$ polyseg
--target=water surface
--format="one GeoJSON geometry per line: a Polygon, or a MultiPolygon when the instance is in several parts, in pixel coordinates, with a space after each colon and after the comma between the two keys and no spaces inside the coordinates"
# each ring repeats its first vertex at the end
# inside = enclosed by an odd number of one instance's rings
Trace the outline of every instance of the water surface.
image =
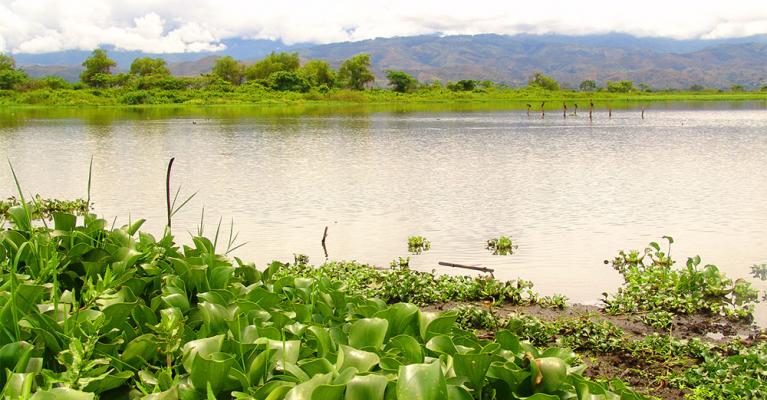
{"type": "MultiPolygon", "coordinates": [[[[563,293],[576,301],[591,303],[620,283],[618,275],[602,262],[615,256],[619,249],[641,248],[667,234],[677,239],[671,251],[682,265],[687,257],[699,254],[705,263],[714,263],[733,277],[749,277],[750,265],[767,262],[767,113],[765,103],[654,104],[642,120],[638,109],[616,109],[611,119],[601,110],[591,122],[582,109],[577,117],[563,118],[560,111],[549,110],[545,117],[503,107],[419,107],[331,109],[279,108],[115,109],[13,110],[0,112],[0,156],[12,160],[26,192],[61,198],[85,197],[89,156],[94,155],[93,197],[96,213],[125,224],[129,216],[147,218],[149,230],[160,233],[164,222],[164,177],[167,160],[176,156],[173,181],[184,194],[199,193],[174,219],[174,229],[186,240],[197,229],[204,206],[206,232],[211,235],[221,217],[227,234],[232,219],[240,241],[249,243],[234,254],[264,264],[273,259],[292,260],[294,253],[306,253],[314,263],[325,259],[320,241],[324,227],[329,226],[328,251],[331,259],[351,259],[381,265],[407,253],[407,236],[424,235],[432,242],[432,251],[411,258],[414,268],[454,273],[436,262],[479,263],[496,269],[496,278],[530,278],[541,293],[563,293]],[[511,236],[520,247],[513,256],[494,256],[484,249],[485,240],[502,235],[511,236]]],[[[15,189],[8,168],[0,169],[1,193],[12,195],[15,189]]]]}

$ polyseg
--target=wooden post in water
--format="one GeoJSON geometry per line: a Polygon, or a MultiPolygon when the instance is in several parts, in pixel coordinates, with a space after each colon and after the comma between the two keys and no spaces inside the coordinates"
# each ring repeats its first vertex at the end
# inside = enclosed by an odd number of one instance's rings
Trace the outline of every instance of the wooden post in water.
{"type": "Polygon", "coordinates": [[[170,185],[172,166],[175,158],[174,157],[170,159],[168,164],[166,176],[166,198],[167,220],[167,227],[170,228],[171,226],[172,215],[170,193],[170,185]]]}
{"type": "Polygon", "coordinates": [[[527,104],[527,115],[529,118],[530,114],[531,104],[527,103],[526,106],[527,104]]]}
{"type": "Polygon", "coordinates": [[[578,116],[577,115],[578,106],[577,103],[574,103],[574,116],[578,116]]]}
{"type": "Polygon", "coordinates": [[[641,108],[641,118],[644,119],[645,106],[643,105],[641,108]]]}
{"type": "Polygon", "coordinates": [[[325,226],[323,236],[321,242],[325,256],[325,257],[327,261],[328,255],[328,254],[326,246],[326,239],[328,235],[328,226],[325,226]]]}
{"type": "Polygon", "coordinates": [[[590,100],[589,111],[589,118],[591,121],[592,117],[592,114],[594,105],[593,101],[590,100]]]}
{"type": "Polygon", "coordinates": [[[612,110],[610,106],[608,106],[608,117],[611,118],[612,114],[612,110]]]}
{"type": "Polygon", "coordinates": [[[567,116],[567,106],[565,102],[563,102],[563,118],[566,118],[567,116]]]}
{"type": "Polygon", "coordinates": [[[541,104],[541,118],[544,118],[545,116],[545,110],[544,108],[545,102],[544,100],[541,104]]]}

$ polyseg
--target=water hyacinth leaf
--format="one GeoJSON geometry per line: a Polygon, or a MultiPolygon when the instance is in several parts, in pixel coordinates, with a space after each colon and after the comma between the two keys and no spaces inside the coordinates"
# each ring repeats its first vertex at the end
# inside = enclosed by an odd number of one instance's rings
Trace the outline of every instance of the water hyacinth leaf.
{"type": "Polygon", "coordinates": [[[54,228],[56,231],[69,232],[74,231],[76,224],[76,216],[71,214],[55,212],[54,214],[53,212],[54,228]]]}
{"type": "Polygon", "coordinates": [[[427,341],[433,337],[440,334],[449,334],[455,325],[455,321],[457,318],[457,314],[453,312],[449,312],[433,315],[435,313],[425,312],[421,312],[420,323],[420,330],[421,336],[424,341],[427,341]]]}
{"type": "Polygon", "coordinates": [[[441,368],[440,363],[437,361],[429,364],[413,364],[404,366],[399,369],[396,391],[398,400],[443,400],[448,397],[446,381],[441,368]]]}
{"type": "Polygon", "coordinates": [[[429,350],[435,353],[440,354],[453,355],[459,352],[458,351],[451,338],[445,335],[440,335],[432,338],[426,343],[425,347],[429,350]]]}
{"type": "Polygon", "coordinates": [[[492,354],[455,354],[453,357],[453,366],[455,371],[458,376],[463,376],[468,378],[472,388],[478,390],[484,386],[486,373],[493,359],[492,354]]]}
{"type": "Polygon", "coordinates": [[[157,339],[155,335],[151,334],[144,334],[133,339],[127,344],[121,356],[122,361],[132,366],[137,367],[146,361],[150,361],[157,354],[157,339]]]}
{"type": "Polygon", "coordinates": [[[69,388],[53,388],[46,390],[38,390],[31,398],[31,400],[94,400],[96,394],[84,392],[69,388]]]}
{"type": "Polygon", "coordinates": [[[5,371],[8,370],[12,372],[26,372],[27,365],[31,357],[34,347],[32,344],[22,341],[10,343],[0,347],[0,372],[0,388],[5,385],[6,377],[5,371]]]}
{"type": "Polygon", "coordinates": [[[388,381],[385,376],[372,374],[370,375],[356,376],[346,385],[345,400],[383,400],[388,381]]]}
{"type": "Polygon", "coordinates": [[[418,335],[418,314],[419,310],[417,306],[409,303],[397,303],[382,311],[376,314],[377,317],[384,318],[389,322],[387,334],[387,338],[393,337],[401,334],[414,335],[418,335]]]}
{"type": "Polygon", "coordinates": [[[412,336],[406,335],[399,335],[394,337],[387,343],[386,348],[387,351],[394,349],[398,350],[406,363],[410,364],[423,362],[423,353],[421,345],[412,336]]]}
{"type": "Polygon", "coordinates": [[[133,372],[129,371],[116,372],[112,370],[110,370],[96,377],[80,378],[79,382],[82,386],[83,392],[102,393],[121,386],[129,379],[133,377],[133,372]]]}
{"type": "Polygon", "coordinates": [[[37,373],[31,372],[33,373],[10,373],[8,376],[8,380],[2,389],[6,398],[15,399],[27,399],[31,397],[32,390],[34,386],[37,373]]]}
{"type": "Polygon", "coordinates": [[[502,398],[510,398],[514,392],[516,392],[522,383],[530,376],[530,372],[522,369],[512,362],[507,362],[503,363],[498,361],[491,363],[486,375],[486,376],[502,383],[500,387],[499,394],[502,398]]]}
{"type": "Polygon", "coordinates": [[[515,353],[519,353],[523,350],[520,344],[520,341],[516,335],[507,330],[501,330],[496,333],[496,342],[501,345],[503,349],[509,350],[515,353]]]}
{"type": "Polygon", "coordinates": [[[325,374],[333,371],[334,369],[333,364],[330,363],[330,361],[324,358],[313,358],[315,359],[303,360],[299,361],[299,365],[301,369],[311,376],[318,374],[325,374]]]}
{"type": "Polygon", "coordinates": [[[227,386],[229,370],[235,362],[234,356],[227,353],[217,352],[209,355],[203,355],[199,354],[194,358],[192,370],[190,376],[191,381],[196,389],[199,390],[210,388],[214,394],[218,394],[227,386]]]}
{"type": "Polygon", "coordinates": [[[299,355],[301,343],[299,340],[277,340],[267,339],[266,342],[268,348],[274,350],[273,359],[277,361],[282,365],[284,363],[296,364],[299,358],[299,355]]]}
{"type": "Polygon", "coordinates": [[[474,400],[471,394],[465,387],[453,385],[447,385],[448,395],[447,400],[474,400]]]}
{"type": "Polygon", "coordinates": [[[359,350],[349,346],[341,345],[338,354],[336,365],[338,371],[341,372],[347,368],[355,368],[360,372],[366,372],[370,370],[379,363],[380,359],[377,354],[361,350],[359,350]]]}
{"type": "Polygon", "coordinates": [[[329,333],[325,328],[314,325],[306,329],[306,337],[312,348],[316,349],[318,357],[328,358],[331,354],[335,352],[335,349],[329,333]]]}
{"type": "Polygon", "coordinates": [[[365,318],[356,321],[351,325],[348,337],[350,346],[360,349],[369,348],[380,349],[383,345],[388,328],[388,321],[380,318],[365,318]]]}
{"type": "Polygon", "coordinates": [[[316,388],[322,385],[330,383],[332,377],[331,373],[326,374],[316,375],[309,380],[293,387],[286,395],[284,399],[287,400],[312,400],[312,395],[316,388]]]}
{"type": "Polygon", "coordinates": [[[182,363],[186,372],[192,372],[192,367],[194,359],[199,355],[206,357],[214,353],[220,352],[222,348],[225,336],[226,335],[217,335],[217,336],[200,339],[187,342],[182,349],[182,363]]]}
{"type": "Polygon", "coordinates": [[[255,390],[253,397],[259,400],[266,400],[264,399],[274,400],[283,399],[288,391],[289,391],[297,385],[293,382],[289,382],[280,380],[272,380],[255,390]]]}
{"type": "Polygon", "coordinates": [[[346,387],[346,384],[324,384],[318,386],[313,392],[311,398],[313,400],[343,400],[346,387]]]}
{"type": "Polygon", "coordinates": [[[226,333],[228,329],[227,321],[231,316],[229,310],[223,306],[205,301],[198,305],[207,334],[219,334],[226,333]]]}

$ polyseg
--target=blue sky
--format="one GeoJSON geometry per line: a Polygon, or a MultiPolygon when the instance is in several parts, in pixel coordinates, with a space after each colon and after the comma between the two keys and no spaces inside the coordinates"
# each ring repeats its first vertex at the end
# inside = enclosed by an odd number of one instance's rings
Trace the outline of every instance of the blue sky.
{"type": "Polygon", "coordinates": [[[301,42],[324,43],[360,40],[378,37],[405,36],[422,34],[537,33],[579,34],[620,32],[643,36],[661,36],[681,39],[739,37],[767,33],[767,6],[764,0],[701,1],[647,0],[634,2],[620,1],[472,1],[392,0],[382,1],[344,0],[332,1],[184,0],[157,1],[153,0],[114,1],[105,0],[0,0],[0,52],[23,53],[41,53],[73,49],[89,50],[99,46],[112,46],[118,49],[160,53],[212,51],[222,49],[221,40],[234,38],[255,39],[279,39],[289,44],[301,42]]]}

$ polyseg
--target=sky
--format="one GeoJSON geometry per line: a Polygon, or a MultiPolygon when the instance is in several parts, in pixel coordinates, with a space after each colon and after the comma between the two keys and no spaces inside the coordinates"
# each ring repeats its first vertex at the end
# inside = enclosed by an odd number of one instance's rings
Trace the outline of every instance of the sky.
{"type": "Polygon", "coordinates": [[[618,32],[642,36],[657,36],[684,39],[698,38],[709,39],[767,34],[767,3],[763,0],[697,1],[680,0],[598,1],[530,1],[372,0],[278,1],[240,0],[136,0],[124,1],[102,0],[0,0],[0,52],[33,54],[75,49],[88,50],[103,46],[121,50],[154,53],[175,53],[224,50],[224,39],[262,39],[281,40],[287,44],[302,43],[328,43],[420,34],[473,34],[488,33],[505,34],[534,33],[584,34],[618,32]]]}

